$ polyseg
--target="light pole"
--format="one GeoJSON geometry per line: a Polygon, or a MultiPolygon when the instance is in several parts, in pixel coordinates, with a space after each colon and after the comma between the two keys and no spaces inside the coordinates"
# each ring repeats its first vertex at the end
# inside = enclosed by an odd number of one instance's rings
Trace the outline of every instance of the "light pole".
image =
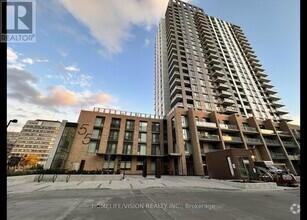
{"type": "Polygon", "coordinates": [[[9,121],[7,125],[7,128],[10,124],[11,123],[17,123],[19,121],[17,119],[13,119],[9,121]]]}

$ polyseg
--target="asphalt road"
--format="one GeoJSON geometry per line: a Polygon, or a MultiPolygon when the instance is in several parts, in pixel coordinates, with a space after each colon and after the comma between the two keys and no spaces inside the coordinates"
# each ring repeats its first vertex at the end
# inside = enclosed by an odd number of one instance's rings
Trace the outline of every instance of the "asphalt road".
{"type": "Polygon", "coordinates": [[[34,220],[38,219],[43,220],[70,220],[115,219],[134,219],[138,220],[161,219],[212,219],[216,220],[225,219],[230,220],[234,219],[255,220],[284,220],[300,219],[300,210],[296,204],[300,204],[300,189],[280,190],[237,190],[231,189],[224,190],[186,187],[184,188],[157,188],[135,189],[91,189],[43,191],[37,191],[26,193],[9,194],[7,197],[7,219],[12,220],[34,220]]]}

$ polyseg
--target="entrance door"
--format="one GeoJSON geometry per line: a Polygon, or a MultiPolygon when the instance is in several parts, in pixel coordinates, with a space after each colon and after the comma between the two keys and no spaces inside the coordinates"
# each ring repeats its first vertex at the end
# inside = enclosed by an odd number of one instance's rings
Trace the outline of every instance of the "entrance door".
{"type": "Polygon", "coordinates": [[[84,168],[85,162],[85,160],[81,160],[80,167],[79,166],[79,171],[82,172],[84,168]]]}
{"type": "Polygon", "coordinates": [[[238,157],[239,171],[241,178],[249,178],[251,175],[251,167],[248,157],[238,157]]]}

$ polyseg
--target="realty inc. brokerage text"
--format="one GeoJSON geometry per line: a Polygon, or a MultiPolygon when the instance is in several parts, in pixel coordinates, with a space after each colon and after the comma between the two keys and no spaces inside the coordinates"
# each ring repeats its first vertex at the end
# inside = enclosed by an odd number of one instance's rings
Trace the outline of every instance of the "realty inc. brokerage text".
{"type": "Polygon", "coordinates": [[[215,204],[207,204],[187,203],[183,204],[175,203],[95,203],[97,204],[92,204],[92,208],[114,209],[206,209],[210,210],[215,208],[215,204]]]}

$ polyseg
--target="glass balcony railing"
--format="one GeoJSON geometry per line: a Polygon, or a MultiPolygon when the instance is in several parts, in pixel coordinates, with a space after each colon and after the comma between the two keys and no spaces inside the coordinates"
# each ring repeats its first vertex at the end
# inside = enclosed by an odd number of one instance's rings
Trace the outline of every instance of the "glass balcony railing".
{"type": "Polygon", "coordinates": [[[219,136],[218,135],[206,134],[199,134],[199,138],[201,139],[212,140],[220,140],[219,136]]]}
{"type": "Polygon", "coordinates": [[[243,131],[252,132],[257,132],[256,128],[252,127],[244,126],[242,128],[243,131]]]}
{"type": "Polygon", "coordinates": [[[242,142],[242,139],[240,137],[228,136],[223,136],[223,140],[227,142],[242,142]]]}
{"type": "Polygon", "coordinates": [[[226,124],[220,124],[220,128],[223,129],[227,129],[238,130],[238,127],[236,125],[226,124]]]}
{"type": "Polygon", "coordinates": [[[246,138],[246,142],[249,144],[262,144],[262,141],[260,139],[256,138],[246,138]]]}
{"type": "Polygon", "coordinates": [[[212,122],[204,122],[196,121],[196,125],[199,126],[204,127],[217,128],[217,127],[216,123],[212,122]]]}
{"type": "Polygon", "coordinates": [[[275,134],[273,130],[265,129],[260,129],[260,132],[263,134],[275,134]]]}

